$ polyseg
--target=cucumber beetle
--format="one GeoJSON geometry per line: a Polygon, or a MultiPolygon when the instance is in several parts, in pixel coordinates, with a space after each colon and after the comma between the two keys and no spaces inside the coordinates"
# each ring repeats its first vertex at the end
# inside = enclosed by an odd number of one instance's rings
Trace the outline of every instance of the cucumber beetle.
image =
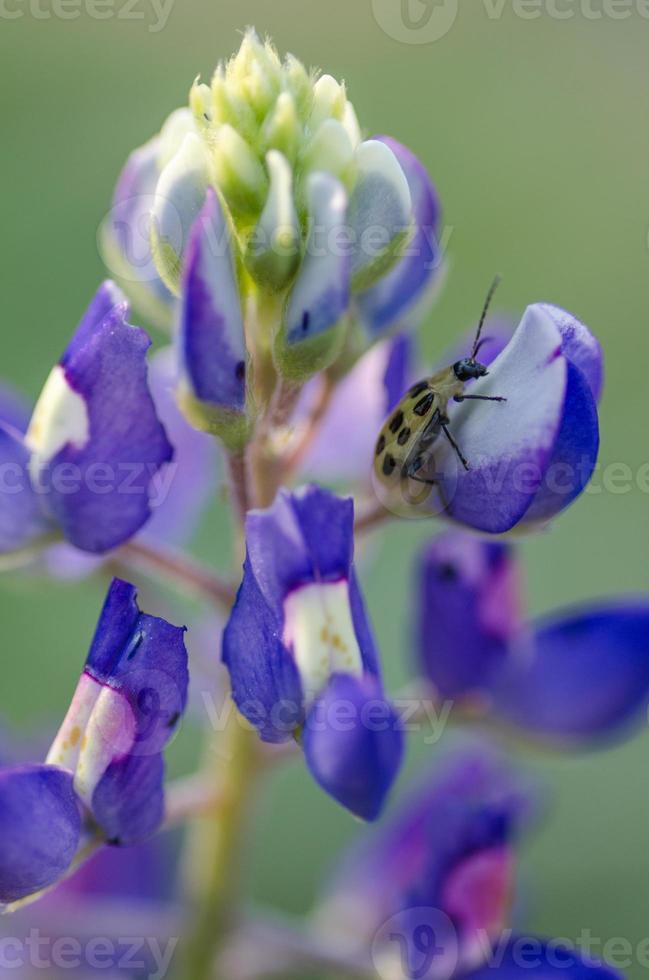
{"type": "Polygon", "coordinates": [[[379,484],[390,485],[395,475],[401,480],[409,479],[433,486],[437,481],[430,473],[433,446],[441,434],[447,439],[465,470],[470,469],[469,464],[449,429],[448,404],[451,399],[457,402],[472,400],[506,402],[504,397],[465,394],[465,382],[488,375],[487,367],[476,360],[481,344],[481,333],[492,298],[501,278],[496,276],[490,288],[484,304],[470,356],[463,359],[412,386],[384,423],[376,443],[374,459],[374,472],[379,484]]]}

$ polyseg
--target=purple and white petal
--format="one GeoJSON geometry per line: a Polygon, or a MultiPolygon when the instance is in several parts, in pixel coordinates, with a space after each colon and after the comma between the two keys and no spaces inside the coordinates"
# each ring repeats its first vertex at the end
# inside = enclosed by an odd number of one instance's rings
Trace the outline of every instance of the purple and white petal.
{"type": "Polygon", "coordinates": [[[103,258],[112,275],[118,280],[139,310],[157,326],[169,330],[173,327],[175,316],[175,299],[160,277],[151,250],[151,215],[156,187],[160,171],[159,162],[163,138],[159,135],[131,153],[119,177],[113,197],[112,206],[102,225],[100,240],[103,258]]]}
{"type": "Polygon", "coordinates": [[[351,276],[354,290],[365,290],[375,283],[397,260],[399,247],[407,238],[413,222],[413,207],[409,183],[397,156],[387,141],[374,139],[362,142],[356,153],[356,179],[350,199],[347,220],[353,239],[351,262],[351,276]]]}
{"type": "Polygon", "coordinates": [[[422,553],[416,573],[415,633],[417,665],[422,676],[431,682],[441,698],[454,700],[487,695],[490,686],[511,656],[522,656],[530,643],[522,614],[520,573],[511,550],[505,545],[484,542],[465,534],[449,532],[434,539],[422,553]]]}
{"type": "Polygon", "coordinates": [[[67,870],[76,853],[81,831],[81,817],[70,773],[48,765],[25,765],[0,771],[0,837],[2,844],[0,851],[0,903],[7,904],[18,901],[51,885],[67,870]]]}
{"type": "Polygon", "coordinates": [[[101,553],[116,547],[135,534],[151,516],[151,504],[163,465],[170,461],[174,452],[158,419],[147,381],[146,351],[151,344],[145,332],[126,323],[128,308],[123,296],[112,283],[104,283],[96,295],[59,365],[52,371],[36,407],[25,441],[32,452],[29,470],[50,516],[57,521],[68,541],[85,552],[101,553]]]}
{"type": "Polygon", "coordinates": [[[308,764],[318,782],[340,802],[359,815],[372,819],[378,812],[400,762],[401,735],[389,708],[390,723],[380,734],[363,724],[362,713],[368,701],[377,700],[386,705],[379,678],[376,647],[353,565],[353,503],[313,486],[294,494],[281,491],[270,509],[248,513],[246,525],[247,552],[242,583],[223,637],[223,659],[229,671],[235,704],[266,741],[302,740],[308,764]],[[353,726],[340,729],[326,717],[343,695],[349,698],[357,717],[353,726]],[[318,722],[319,708],[325,707],[324,728],[318,722]]]}
{"type": "Polygon", "coordinates": [[[589,481],[595,468],[599,449],[599,428],[597,408],[603,385],[603,354],[598,341],[582,323],[569,313],[555,306],[543,303],[543,309],[555,322],[561,334],[562,352],[568,362],[568,381],[562,423],[542,484],[525,518],[526,523],[545,522],[571,503],[582,491],[589,481]]]}
{"type": "Polygon", "coordinates": [[[586,743],[623,734],[645,717],[649,694],[649,605],[643,602],[632,605],[602,603],[595,609],[559,614],[537,625],[532,646],[526,656],[511,658],[492,689],[493,711],[507,721],[532,733],[559,743],[586,743]]]}
{"type": "Polygon", "coordinates": [[[310,225],[305,254],[298,274],[291,291],[285,317],[285,341],[289,349],[313,339],[332,329],[340,320],[349,306],[350,290],[350,258],[344,242],[336,237],[343,231],[347,206],[347,196],[343,186],[339,181],[325,173],[315,173],[309,177],[307,184],[307,197],[310,225]]]}
{"type": "Polygon", "coordinates": [[[245,412],[247,355],[240,295],[234,260],[232,234],[221,204],[214,190],[209,188],[204,204],[192,229],[186,252],[183,280],[179,338],[182,383],[193,398],[223,410],[239,413],[245,412]]]}
{"type": "Polygon", "coordinates": [[[208,152],[199,136],[193,131],[185,135],[181,144],[162,170],[156,186],[152,211],[151,234],[152,250],[159,274],[173,295],[180,295],[182,266],[192,227],[203,205],[210,180],[210,164],[208,152]]]}
{"type": "Polygon", "coordinates": [[[413,323],[421,318],[440,272],[442,257],[438,239],[439,235],[440,206],[437,194],[425,168],[411,151],[390,137],[381,136],[376,138],[390,148],[402,168],[408,183],[412,202],[414,233],[411,239],[404,247],[404,253],[393,268],[386,273],[376,284],[355,298],[362,322],[372,337],[388,331],[398,324],[413,323]]]}
{"type": "Polygon", "coordinates": [[[401,765],[403,753],[403,735],[397,714],[386,699],[380,684],[374,676],[354,677],[347,673],[335,673],[309,710],[302,735],[302,744],[309,769],[320,786],[339,803],[363,820],[372,821],[378,818],[401,765]]]}
{"type": "Polygon", "coordinates": [[[554,322],[538,304],[528,307],[510,343],[493,363],[488,376],[475,382],[470,394],[506,397],[507,403],[471,401],[449,406],[450,428],[471,468],[466,472],[449,443],[442,436],[436,445],[434,456],[435,471],[441,485],[440,492],[431,494],[434,510],[444,510],[453,520],[490,533],[500,533],[511,529],[525,517],[541,485],[562,425],[564,404],[568,385],[568,362],[561,352],[561,336],[554,322]]]}
{"type": "Polygon", "coordinates": [[[544,310],[553,320],[561,333],[562,343],[562,352],[585,376],[595,401],[599,402],[602,392],[604,377],[603,353],[600,343],[585,325],[570,313],[552,304],[541,304],[544,310]]]}
{"type": "Polygon", "coordinates": [[[186,706],[188,681],[187,658],[182,629],[139,611],[134,586],[114,579],[102,611],[84,670],[68,712],[48,754],[48,763],[64,767],[74,773],[74,789],[110,838],[126,842],[142,839],[143,829],[155,824],[162,814],[162,751],[171,737],[186,706]]]}

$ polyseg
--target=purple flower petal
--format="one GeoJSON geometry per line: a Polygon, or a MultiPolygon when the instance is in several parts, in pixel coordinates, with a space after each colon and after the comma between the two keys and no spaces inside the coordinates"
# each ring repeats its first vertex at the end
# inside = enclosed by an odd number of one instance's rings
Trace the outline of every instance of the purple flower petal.
{"type": "Polygon", "coordinates": [[[401,764],[403,753],[403,736],[396,713],[384,696],[380,683],[369,674],[360,679],[346,674],[335,674],[308,713],[302,739],[307,765],[316,780],[327,793],[361,819],[372,821],[379,817],[401,764]]]}
{"type": "Polygon", "coordinates": [[[415,231],[397,264],[380,279],[378,283],[359,295],[356,301],[363,323],[373,337],[390,330],[398,323],[412,322],[413,317],[417,320],[422,314],[422,307],[440,271],[441,255],[438,240],[440,209],[438,197],[426,170],[412,152],[391,137],[376,137],[392,150],[407,179],[411,194],[415,231]]]}
{"type": "Polygon", "coordinates": [[[483,966],[466,974],[466,980],[491,980],[494,976],[499,980],[524,980],[529,977],[533,980],[595,980],[622,980],[624,975],[602,963],[598,963],[578,949],[567,946],[563,940],[547,940],[539,937],[514,935],[502,938],[483,966]]]}
{"type": "MultiPolygon", "coordinates": [[[[406,389],[409,377],[409,365],[412,343],[408,335],[402,334],[395,338],[373,346],[338,385],[312,446],[300,468],[301,472],[325,480],[344,480],[357,483],[366,483],[370,476],[376,435],[387,414],[406,389]],[[352,416],[355,424],[350,426],[349,421],[352,416]]],[[[316,378],[305,387],[295,415],[298,428],[301,419],[307,417],[322,378],[316,378]]]]}
{"type": "Polygon", "coordinates": [[[0,385],[0,424],[13,428],[22,434],[26,433],[31,413],[31,408],[25,396],[3,381],[0,385]]]}
{"type": "Polygon", "coordinates": [[[244,413],[246,404],[246,374],[247,356],[240,296],[232,249],[231,231],[216,193],[210,187],[204,204],[192,229],[185,257],[179,339],[183,381],[194,398],[226,411],[244,413]]]}
{"type": "Polygon", "coordinates": [[[433,539],[422,554],[417,571],[415,621],[417,660],[422,675],[432,682],[441,698],[454,700],[484,693],[510,656],[524,651],[526,635],[522,619],[519,572],[510,549],[500,544],[482,542],[467,535],[450,532],[433,539]]]}
{"type": "Polygon", "coordinates": [[[80,814],[69,773],[48,765],[33,765],[0,770],[0,837],[2,844],[0,851],[0,903],[10,903],[22,899],[54,883],[68,868],[76,852],[81,830],[80,814]]]}
{"type": "Polygon", "coordinates": [[[43,504],[60,525],[67,540],[82,550],[98,554],[116,547],[137,532],[151,515],[151,499],[163,464],[170,461],[174,452],[159,421],[147,383],[146,351],[151,344],[145,332],[126,323],[127,305],[121,293],[112,283],[105,283],[98,291],[58,367],[54,369],[38,403],[26,439],[32,451],[31,472],[43,494],[43,504]]]}
{"type": "Polygon", "coordinates": [[[353,501],[349,498],[343,499],[315,486],[309,486],[295,495],[281,490],[273,505],[266,510],[250,512],[246,523],[248,560],[251,570],[268,604],[279,611],[287,594],[293,590],[316,581],[335,582],[349,577],[353,558],[353,501]]]}
{"type": "Polygon", "coordinates": [[[643,716],[649,697],[649,604],[641,603],[626,606],[602,603],[596,610],[558,614],[547,622],[541,622],[535,633],[533,646],[526,658],[512,657],[493,687],[494,710],[507,720],[529,731],[561,741],[577,742],[590,741],[624,731],[643,716]]]}
{"type": "Polygon", "coordinates": [[[163,807],[161,753],[170,738],[186,706],[188,681],[187,658],[182,629],[138,611],[134,586],[114,579],[103,608],[82,676],[65,719],[48,755],[48,761],[74,771],[75,790],[110,839],[125,843],[138,841],[153,831],[161,820],[163,807]]]}
{"type": "Polygon", "coordinates": [[[18,430],[5,425],[0,420],[0,554],[19,550],[26,547],[32,542],[52,529],[52,525],[43,512],[40,498],[35,492],[30,479],[29,469],[30,453],[24,443],[22,435],[18,430]]]}
{"type": "Polygon", "coordinates": [[[262,592],[251,567],[250,561],[247,557],[243,570],[243,580],[223,636],[223,660],[229,672],[233,699],[241,714],[253,724],[264,741],[275,743],[290,741],[303,719],[303,695],[297,666],[282,642],[282,624],[280,612],[273,603],[269,603],[262,592]]]}
{"type": "MultiPolygon", "coordinates": [[[[554,502],[556,510],[566,506],[584,484],[580,463],[585,459],[585,474],[590,475],[596,451],[596,421],[571,383],[577,375],[570,370],[571,361],[562,353],[562,336],[554,320],[539,303],[528,308],[511,342],[493,363],[489,375],[473,384],[469,393],[507,397],[505,404],[471,401],[449,407],[450,429],[471,467],[465,471],[451,446],[442,436],[435,447],[435,469],[441,484],[441,494],[433,494],[435,506],[444,508],[449,516],[459,522],[490,533],[506,532],[525,518],[545,480],[555,476],[548,470],[556,450],[564,457],[570,452],[571,476],[554,502]]],[[[582,384],[581,394],[593,399],[582,384]]],[[[545,518],[549,507],[539,504],[545,518]]]]}

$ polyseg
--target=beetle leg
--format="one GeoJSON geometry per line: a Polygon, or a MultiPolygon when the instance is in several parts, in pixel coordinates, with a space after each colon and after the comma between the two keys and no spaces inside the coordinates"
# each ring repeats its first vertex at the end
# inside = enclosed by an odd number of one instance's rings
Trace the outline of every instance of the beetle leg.
{"type": "Polygon", "coordinates": [[[508,398],[500,396],[492,396],[472,395],[461,395],[453,397],[455,402],[462,402],[466,400],[479,400],[499,402],[506,402],[508,398]]]}
{"type": "Polygon", "coordinates": [[[446,425],[442,425],[442,429],[446,437],[456,453],[462,464],[464,469],[468,471],[470,467],[468,462],[462,453],[458,445],[454,439],[446,425]]]}

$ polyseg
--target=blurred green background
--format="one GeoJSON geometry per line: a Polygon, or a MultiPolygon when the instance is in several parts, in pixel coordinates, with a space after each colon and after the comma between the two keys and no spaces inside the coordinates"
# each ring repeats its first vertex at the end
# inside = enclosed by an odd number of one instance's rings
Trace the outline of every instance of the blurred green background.
{"type": "MultiPolygon", "coordinates": [[[[648,458],[646,369],[649,362],[649,104],[649,22],[634,11],[630,19],[589,18],[576,2],[572,19],[520,19],[506,2],[501,17],[489,18],[482,0],[464,0],[452,30],[434,43],[403,43],[381,29],[369,0],[273,0],[176,0],[165,28],[153,33],[151,0],[138,0],[142,19],[46,18],[47,0],[37,7],[6,5],[24,16],[0,20],[0,100],[4,149],[0,157],[2,312],[1,372],[34,396],[103,274],[95,234],[108,206],[116,177],[128,152],[155,132],[170,109],[184,103],[191,82],[238,46],[240,29],[251,23],[274,37],[278,47],[345,80],[365,131],[390,133],[413,148],[429,168],[441,195],[452,263],[445,291],[424,329],[423,344],[430,359],[475,318],[487,284],[497,270],[505,275],[497,303],[517,315],[534,299],[553,301],[577,313],[604,342],[608,378],[602,410],[602,466],[624,462],[635,472],[648,458]]],[[[649,734],[645,726],[631,742],[596,754],[549,756],[531,761],[555,796],[542,829],[524,847],[525,928],[559,936],[623,937],[633,943],[649,935],[649,734]]],[[[55,725],[67,703],[100,606],[103,582],[65,585],[7,575],[0,580],[2,708],[7,720],[26,732],[55,725]]],[[[637,488],[621,493],[597,480],[598,492],[587,493],[545,534],[522,542],[531,608],[536,612],[603,594],[644,593],[649,585],[648,496],[637,488]]],[[[277,775],[261,802],[248,862],[255,897],[297,913],[308,906],[338,848],[360,829],[317,790],[299,764],[277,775]]],[[[427,525],[417,522],[392,529],[362,575],[393,690],[407,677],[409,657],[409,563],[427,533],[427,525]]],[[[203,558],[223,564],[227,560],[228,532],[216,513],[198,546],[203,558]]],[[[172,752],[177,770],[188,763],[191,731],[187,728],[172,752]]],[[[439,753],[415,737],[411,755],[419,759],[439,753]]],[[[389,0],[374,0],[379,13],[389,0]]]]}

